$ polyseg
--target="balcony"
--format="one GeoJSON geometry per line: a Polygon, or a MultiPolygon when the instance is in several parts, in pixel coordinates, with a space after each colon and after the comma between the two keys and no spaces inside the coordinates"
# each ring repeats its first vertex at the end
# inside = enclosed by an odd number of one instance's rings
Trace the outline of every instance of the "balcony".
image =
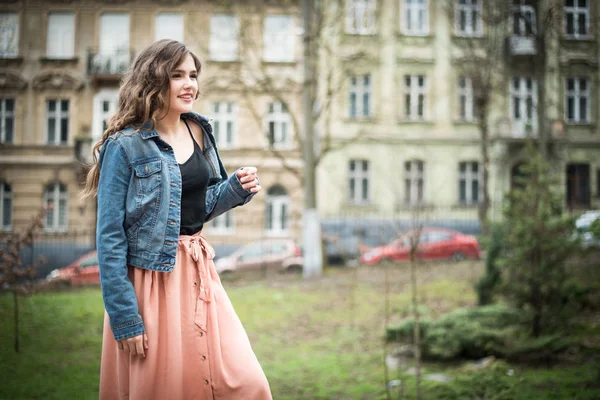
{"type": "Polygon", "coordinates": [[[527,36],[513,35],[507,38],[507,48],[509,56],[527,56],[536,54],[536,36],[527,36]]]}
{"type": "Polygon", "coordinates": [[[128,49],[118,49],[111,52],[95,52],[89,51],[88,56],[88,74],[96,81],[103,81],[118,82],[121,76],[129,67],[133,59],[133,53],[128,49]]]}

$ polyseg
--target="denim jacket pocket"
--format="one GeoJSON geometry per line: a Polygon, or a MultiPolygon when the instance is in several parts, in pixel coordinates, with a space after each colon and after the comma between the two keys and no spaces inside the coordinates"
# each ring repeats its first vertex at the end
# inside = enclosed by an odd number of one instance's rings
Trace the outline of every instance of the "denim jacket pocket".
{"type": "Polygon", "coordinates": [[[161,176],[160,172],[162,169],[162,160],[156,160],[140,164],[139,164],[134,167],[138,194],[147,194],[151,193],[159,187],[161,183],[161,176]]]}

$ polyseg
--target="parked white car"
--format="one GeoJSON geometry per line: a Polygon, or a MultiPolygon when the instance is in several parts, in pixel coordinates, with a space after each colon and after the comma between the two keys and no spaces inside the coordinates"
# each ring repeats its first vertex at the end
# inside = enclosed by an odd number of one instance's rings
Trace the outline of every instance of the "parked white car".
{"type": "Polygon", "coordinates": [[[600,219],[600,210],[593,210],[591,211],[587,211],[577,218],[575,223],[577,231],[581,237],[582,245],[584,248],[595,247],[600,247],[600,239],[596,238],[590,230],[591,226],[593,222],[600,219]]]}

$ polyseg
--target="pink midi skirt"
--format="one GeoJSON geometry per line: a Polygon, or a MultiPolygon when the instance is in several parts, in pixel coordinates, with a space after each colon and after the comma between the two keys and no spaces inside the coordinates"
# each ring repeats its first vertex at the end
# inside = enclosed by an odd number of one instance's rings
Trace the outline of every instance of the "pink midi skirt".
{"type": "Polygon", "coordinates": [[[272,399],[267,379],[252,349],[247,335],[222,285],[213,263],[214,251],[203,236],[199,233],[192,236],[180,236],[174,270],[170,273],[153,271],[129,266],[128,275],[135,289],[140,313],[144,322],[148,338],[148,348],[146,358],[131,355],[118,349],[109,324],[109,317],[105,312],[100,379],[100,399],[167,400],[210,400],[214,399],[241,400],[255,400],[272,399]]]}

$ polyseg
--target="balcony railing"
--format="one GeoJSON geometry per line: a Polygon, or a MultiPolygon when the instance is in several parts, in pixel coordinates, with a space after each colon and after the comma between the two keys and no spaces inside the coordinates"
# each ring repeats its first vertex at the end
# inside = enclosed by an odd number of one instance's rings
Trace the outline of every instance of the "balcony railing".
{"type": "Polygon", "coordinates": [[[114,75],[119,75],[125,72],[131,63],[132,59],[132,52],[127,49],[120,50],[116,50],[111,52],[94,52],[90,51],[88,55],[88,75],[103,75],[107,76],[114,75]]]}
{"type": "Polygon", "coordinates": [[[513,35],[507,38],[507,45],[510,56],[536,55],[536,36],[525,36],[513,35]]]}

